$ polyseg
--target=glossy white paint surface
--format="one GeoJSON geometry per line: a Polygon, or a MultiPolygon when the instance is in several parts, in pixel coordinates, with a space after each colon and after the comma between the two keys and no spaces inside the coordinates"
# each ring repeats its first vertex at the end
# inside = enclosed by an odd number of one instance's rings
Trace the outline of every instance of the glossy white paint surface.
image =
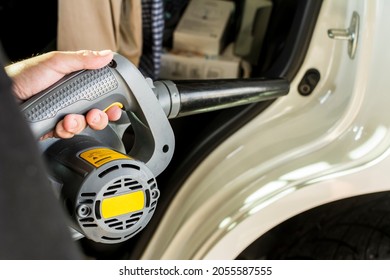
{"type": "Polygon", "coordinates": [[[305,62],[292,85],[289,95],[280,99],[265,111],[222,144],[203,162],[187,180],[177,195],[142,258],[149,259],[233,259],[253,241],[273,227],[291,217],[306,210],[331,201],[361,194],[390,189],[390,161],[388,154],[390,143],[390,102],[388,64],[390,60],[388,39],[390,20],[390,0],[344,0],[340,1],[324,0],[319,18],[305,62]],[[361,21],[360,36],[355,60],[351,60],[347,53],[347,42],[332,40],[327,35],[328,28],[347,28],[353,11],[358,11],[361,21]],[[311,68],[317,68],[321,74],[321,80],[313,94],[308,97],[300,96],[296,90],[298,84],[305,71],[311,68]]]}

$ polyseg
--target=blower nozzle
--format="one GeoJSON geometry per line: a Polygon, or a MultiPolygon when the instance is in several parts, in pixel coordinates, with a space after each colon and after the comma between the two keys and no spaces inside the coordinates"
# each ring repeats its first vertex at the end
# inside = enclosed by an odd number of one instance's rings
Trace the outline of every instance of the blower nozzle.
{"type": "Polygon", "coordinates": [[[179,80],[175,81],[167,80],[154,81],[154,91],[165,112],[169,118],[173,118],[202,113],[232,107],[273,99],[287,94],[289,90],[289,84],[287,80],[280,78],[273,79],[257,78],[250,78],[246,79],[223,79],[201,80],[179,80]]]}

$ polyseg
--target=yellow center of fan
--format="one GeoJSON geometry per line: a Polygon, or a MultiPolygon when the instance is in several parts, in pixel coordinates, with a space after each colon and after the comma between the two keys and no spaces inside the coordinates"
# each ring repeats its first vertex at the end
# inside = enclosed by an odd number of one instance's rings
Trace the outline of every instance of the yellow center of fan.
{"type": "Polygon", "coordinates": [[[142,210],[144,207],[144,191],[138,191],[104,199],[101,206],[102,217],[106,219],[125,214],[142,210]]]}

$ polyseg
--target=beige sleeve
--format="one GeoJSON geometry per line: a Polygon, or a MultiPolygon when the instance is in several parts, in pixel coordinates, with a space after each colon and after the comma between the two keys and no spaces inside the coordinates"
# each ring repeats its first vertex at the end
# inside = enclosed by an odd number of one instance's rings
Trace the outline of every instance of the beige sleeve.
{"type": "Polygon", "coordinates": [[[57,50],[79,50],[83,49],[96,50],[110,49],[123,55],[138,66],[140,57],[142,53],[142,11],[141,0],[58,0],[58,15],[57,50]]]}

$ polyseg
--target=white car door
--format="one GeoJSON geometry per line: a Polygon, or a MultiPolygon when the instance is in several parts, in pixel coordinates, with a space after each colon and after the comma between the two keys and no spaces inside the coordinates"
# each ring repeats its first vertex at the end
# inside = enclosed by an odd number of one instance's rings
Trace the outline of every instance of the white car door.
{"type": "Polygon", "coordinates": [[[234,259],[248,246],[266,232],[286,220],[302,212],[323,204],[348,197],[390,189],[390,181],[388,149],[390,145],[390,119],[387,115],[390,96],[387,92],[387,65],[390,60],[388,52],[389,40],[384,34],[388,34],[390,2],[385,0],[344,0],[340,1],[324,0],[305,60],[291,84],[291,90],[287,96],[280,98],[262,113],[220,145],[204,160],[185,182],[173,201],[143,255],[145,259],[234,259]],[[300,94],[298,88],[302,78],[309,69],[317,69],[322,77],[313,92],[306,96],[300,94]]]}

